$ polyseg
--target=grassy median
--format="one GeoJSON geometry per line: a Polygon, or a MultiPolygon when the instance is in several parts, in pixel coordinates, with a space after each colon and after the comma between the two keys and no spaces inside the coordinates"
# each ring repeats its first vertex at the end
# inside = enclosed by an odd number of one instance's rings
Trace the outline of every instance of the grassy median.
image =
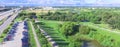
{"type": "Polygon", "coordinates": [[[36,44],[35,39],[34,41],[34,36],[32,30],[30,23],[31,22],[28,22],[29,32],[29,42],[31,47],[37,47],[36,44]]]}
{"type": "Polygon", "coordinates": [[[41,45],[41,47],[52,47],[48,41],[47,42],[47,38],[45,38],[45,37],[41,32],[37,26],[38,25],[34,23],[34,26],[36,30],[35,30],[38,37],[38,39],[41,45]]]}

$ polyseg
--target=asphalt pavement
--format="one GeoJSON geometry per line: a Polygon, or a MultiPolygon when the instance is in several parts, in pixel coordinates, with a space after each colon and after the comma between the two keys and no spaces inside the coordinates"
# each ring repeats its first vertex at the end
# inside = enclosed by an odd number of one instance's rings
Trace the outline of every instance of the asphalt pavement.
{"type": "Polygon", "coordinates": [[[13,40],[4,42],[2,42],[4,43],[0,45],[0,47],[22,47],[22,43],[21,38],[22,40],[23,36],[22,32],[24,31],[23,26],[24,28],[24,22],[20,23],[18,26],[14,37],[13,40]]]}
{"type": "Polygon", "coordinates": [[[1,35],[5,29],[9,26],[18,14],[19,13],[22,11],[19,11],[14,14],[9,18],[1,25],[0,26],[0,37],[1,35]]]}

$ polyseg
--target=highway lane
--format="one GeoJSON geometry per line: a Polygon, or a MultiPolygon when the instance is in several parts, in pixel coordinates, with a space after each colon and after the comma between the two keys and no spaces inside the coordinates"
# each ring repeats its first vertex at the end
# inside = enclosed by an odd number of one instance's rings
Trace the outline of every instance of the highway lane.
{"type": "Polygon", "coordinates": [[[0,16],[4,15],[13,11],[14,10],[16,9],[13,9],[11,10],[0,13],[0,16]]]}
{"type": "Polygon", "coordinates": [[[13,9],[8,11],[0,13],[0,21],[5,18],[13,14],[14,12],[12,11],[17,10],[19,9],[13,9]]]}
{"type": "Polygon", "coordinates": [[[1,15],[3,12],[0,12],[1,15]]]}
{"type": "Polygon", "coordinates": [[[3,15],[5,16],[0,16],[0,21],[9,16],[13,14],[12,12],[8,13],[3,15]]]}
{"type": "Polygon", "coordinates": [[[9,26],[18,14],[19,13],[22,11],[19,11],[14,14],[9,18],[1,25],[0,26],[0,36],[2,34],[5,29],[9,26]]]}

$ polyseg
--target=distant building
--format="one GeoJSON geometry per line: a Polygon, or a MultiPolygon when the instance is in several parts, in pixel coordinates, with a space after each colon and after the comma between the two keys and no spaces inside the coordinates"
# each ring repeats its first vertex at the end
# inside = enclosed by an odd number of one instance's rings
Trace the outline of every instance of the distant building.
{"type": "Polygon", "coordinates": [[[4,6],[0,6],[0,10],[4,10],[6,8],[4,6]]]}
{"type": "Polygon", "coordinates": [[[33,8],[29,8],[28,10],[33,10],[33,8]]]}
{"type": "Polygon", "coordinates": [[[42,7],[42,9],[46,10],[50,10],[54,8],[52,7],[42,7]]]}

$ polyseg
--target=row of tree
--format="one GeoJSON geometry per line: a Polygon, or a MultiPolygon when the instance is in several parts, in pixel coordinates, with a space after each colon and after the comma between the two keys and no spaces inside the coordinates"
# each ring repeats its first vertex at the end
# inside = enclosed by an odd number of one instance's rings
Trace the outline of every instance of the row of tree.
{"type": "Polygon", "coordinates": [[[105,9],[98,10],[100,9],[96,10],[98,9],[94,10],[84,11],[80,10],[76,12],[77,11],[70,11],[66,12],[60,11],[53,12],[49,12],[46,14],[44,14],[40,15],[40,18],[50,20],[64,21],[68,21],[81,22],[92,22],[96,24],[105,23],[109,24],[112,28],[115,28],[120,29],[120,24],[119,26],[120,22],[119,19],[120,21],[119,15],[120,17],[120,13],[118,12],[114,12],[118,10],[103,10],[105,9]]]}

